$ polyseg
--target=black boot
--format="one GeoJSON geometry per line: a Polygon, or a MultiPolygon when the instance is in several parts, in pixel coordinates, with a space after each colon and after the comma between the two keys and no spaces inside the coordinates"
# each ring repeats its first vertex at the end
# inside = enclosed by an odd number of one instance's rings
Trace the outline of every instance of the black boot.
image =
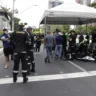
{"type": "Polygon", "coordinates": [[[36,72],[35,69],[35,63],[32,63],[32,67],[31,72],[36,72]]]}
{"type": "Polygon", "coordinates": [[[31,74],[30,69],[29,70],[28,68],[27,75],[30,75],[31,74]]]}
{"type": "Polygon", "coordinates": [[[17,77],[18,73],[13,73],[13,82],[16,83],[17,81],[17,77]]]}
{"type": "Polygon", "coordinates": [[[23,83],[27,83],[28,79],[27,77],[25,78],[23,78],[23,83]]]}
{"type": "Polygon", "coordinates": [[[28,65],[28,68],[27,75],[30,75],[31,73],[30,69],[30,65],[28,65]]]}
{"type": "Polygon", "coordinates": [[[27,73],[23,73],[23,83],[27,83],[28,79],[27,77],[27,73]]]}
{"type": "Polygon", "coordinates": [[[47,59],[48,63],[51,63],[49,58],[47,59]]]}
{"type": "Polygon", "coordinates": [[[9,55],[8,57],[8,63],[9,61],[9,55]]]}
{"type": "Polygon", "coordinates": [[[14,60],[14,57],[15,56],[11,55],[11,60],[14,60]]]}
{"type": "Polygon", "coordinates": [[[44,61],[45,61],[46,64],[47,62],[47,58],[46,57],[44,61]]]}
{"type": "Polygon", "coordinates": [[[36,72],[34,68],[33,69],[32,67],[31,72],[36,72]]]}

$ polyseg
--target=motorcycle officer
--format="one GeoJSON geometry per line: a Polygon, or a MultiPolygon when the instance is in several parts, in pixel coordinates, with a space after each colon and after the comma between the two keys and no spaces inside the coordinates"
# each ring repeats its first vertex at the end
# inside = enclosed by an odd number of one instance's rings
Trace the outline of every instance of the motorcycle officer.
{"type": "Polygon", "coordinates": [[[28,58],[27,59],[28,71],[27,72],[29,76],[30,74],[30,72],[35,72],[35,67],[34,54],[34,37],[32,33],[32,27],[30,26],[28,27],[27,28],[26,32],[27,32],[30,43],[31,44],[27,45],[27,54],[28,58]]]}
{"type": "Polygon", "coordinates": [[[14,50],[14,60],[13,75],[13,82],[15,83],[17,80],[17,76],[19,72],[19,67],[20,59],[22,64],[22,69],[23,83],[26,83],[28,81],[27,74],[27,69],[26,54],[27,54],[26,47],[26,43],[28,40],[28,36],[24,30],[23,27],[25,26],[21,24],[20,26],[19,24],[19,28],[18,31],[14,32],[11,37],[12,42],[14,42],[14,47],[15,45],[14,50]]]}

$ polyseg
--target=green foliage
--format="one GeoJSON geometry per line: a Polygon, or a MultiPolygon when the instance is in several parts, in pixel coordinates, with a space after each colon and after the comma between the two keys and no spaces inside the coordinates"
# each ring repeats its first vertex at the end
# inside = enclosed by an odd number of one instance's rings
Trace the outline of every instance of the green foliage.
{"type": "Polygon", "coordinates": [[[1,48],[2,48],[1,44],[0,47],[1,48]]]}
{"type": "MultiPolygon", "coordinates": [[[[14,30],[17,30],[20,19],[16,17],[14,19],[14,30]]],[[[12,30],[12,18],[10,22],[11,28],[12,30]]]]}
{"type": "Polygon", "coordinates": [[[0,35],[4,32],[0,31],[0,35]]]}
{"type": "Polygon", "coordinates": [[[90,5],[88,6],[96,8],[96,2],[95,2],[90,5]]]}
{"type": "Polygon", "coordinates": [[[57,29],[58,29],[62,32],[68,32],[70,30],[70,26],[68,25],[49,25],[50,27],[50,31],[53,32],[57,29]]]}
{"type": "Polygon", "coordinates": [[[20,21],[20,19],[15,17],[14,20],[14,30],[17,30],[19,21],[20,21]]]}
{"type": "Polygon", "coordinates": [[[96,26],[89,26],[89,28],[91,31],[92,32],[95,28],[96,30],[96,26]]]}
{"type": "Polygon", "coordinates": [[[87,26],[87,30],[85,25],[81,26],[79,25],[77,26],[75,31],[78,33],[91,33],[95,28],[96,30],[96,27],[94,26],[87,26]]]}
{"type": "Polygon", "coordinates": [[[64,32],[69,32],[70,28],[70,26],[68,25],[62,25],[64,32]]]}

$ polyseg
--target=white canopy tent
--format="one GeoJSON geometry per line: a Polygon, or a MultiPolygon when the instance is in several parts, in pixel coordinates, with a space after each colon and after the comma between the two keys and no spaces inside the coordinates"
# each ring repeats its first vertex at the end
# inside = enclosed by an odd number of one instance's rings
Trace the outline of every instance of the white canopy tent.
{"type": "Polygon", "coordinates": [[[40,22],[40,24],[65,24],[76,25],[81,24],[79,25],[91,23],[93,22],[96,22],[96,9],[94,8],[93,8],[83,5],[78,4],[74,2],[73,3],[71,2],[72,3],[66,2],[63,3],[63,4],[48,10],[45,10],[43,17],[40,22]]]}

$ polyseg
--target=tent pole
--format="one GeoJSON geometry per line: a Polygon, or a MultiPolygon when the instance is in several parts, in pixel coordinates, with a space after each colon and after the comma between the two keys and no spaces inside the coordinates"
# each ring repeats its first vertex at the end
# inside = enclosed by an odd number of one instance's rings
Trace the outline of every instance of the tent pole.
{"type": "Polygon", "coordinates": [[[40,33],[40,23],[39,25],[39,35],[40,33]]]}
{"type": "Polygon", "coordinates": [[[44,37],[46,34],[46,17],[45,15],[44,22],[44,37]]]}
{"type": "Polygon", "coordinates": [[[88,30],[87,31],[88,27],[86,23],[86,34],[88,30]]]}

